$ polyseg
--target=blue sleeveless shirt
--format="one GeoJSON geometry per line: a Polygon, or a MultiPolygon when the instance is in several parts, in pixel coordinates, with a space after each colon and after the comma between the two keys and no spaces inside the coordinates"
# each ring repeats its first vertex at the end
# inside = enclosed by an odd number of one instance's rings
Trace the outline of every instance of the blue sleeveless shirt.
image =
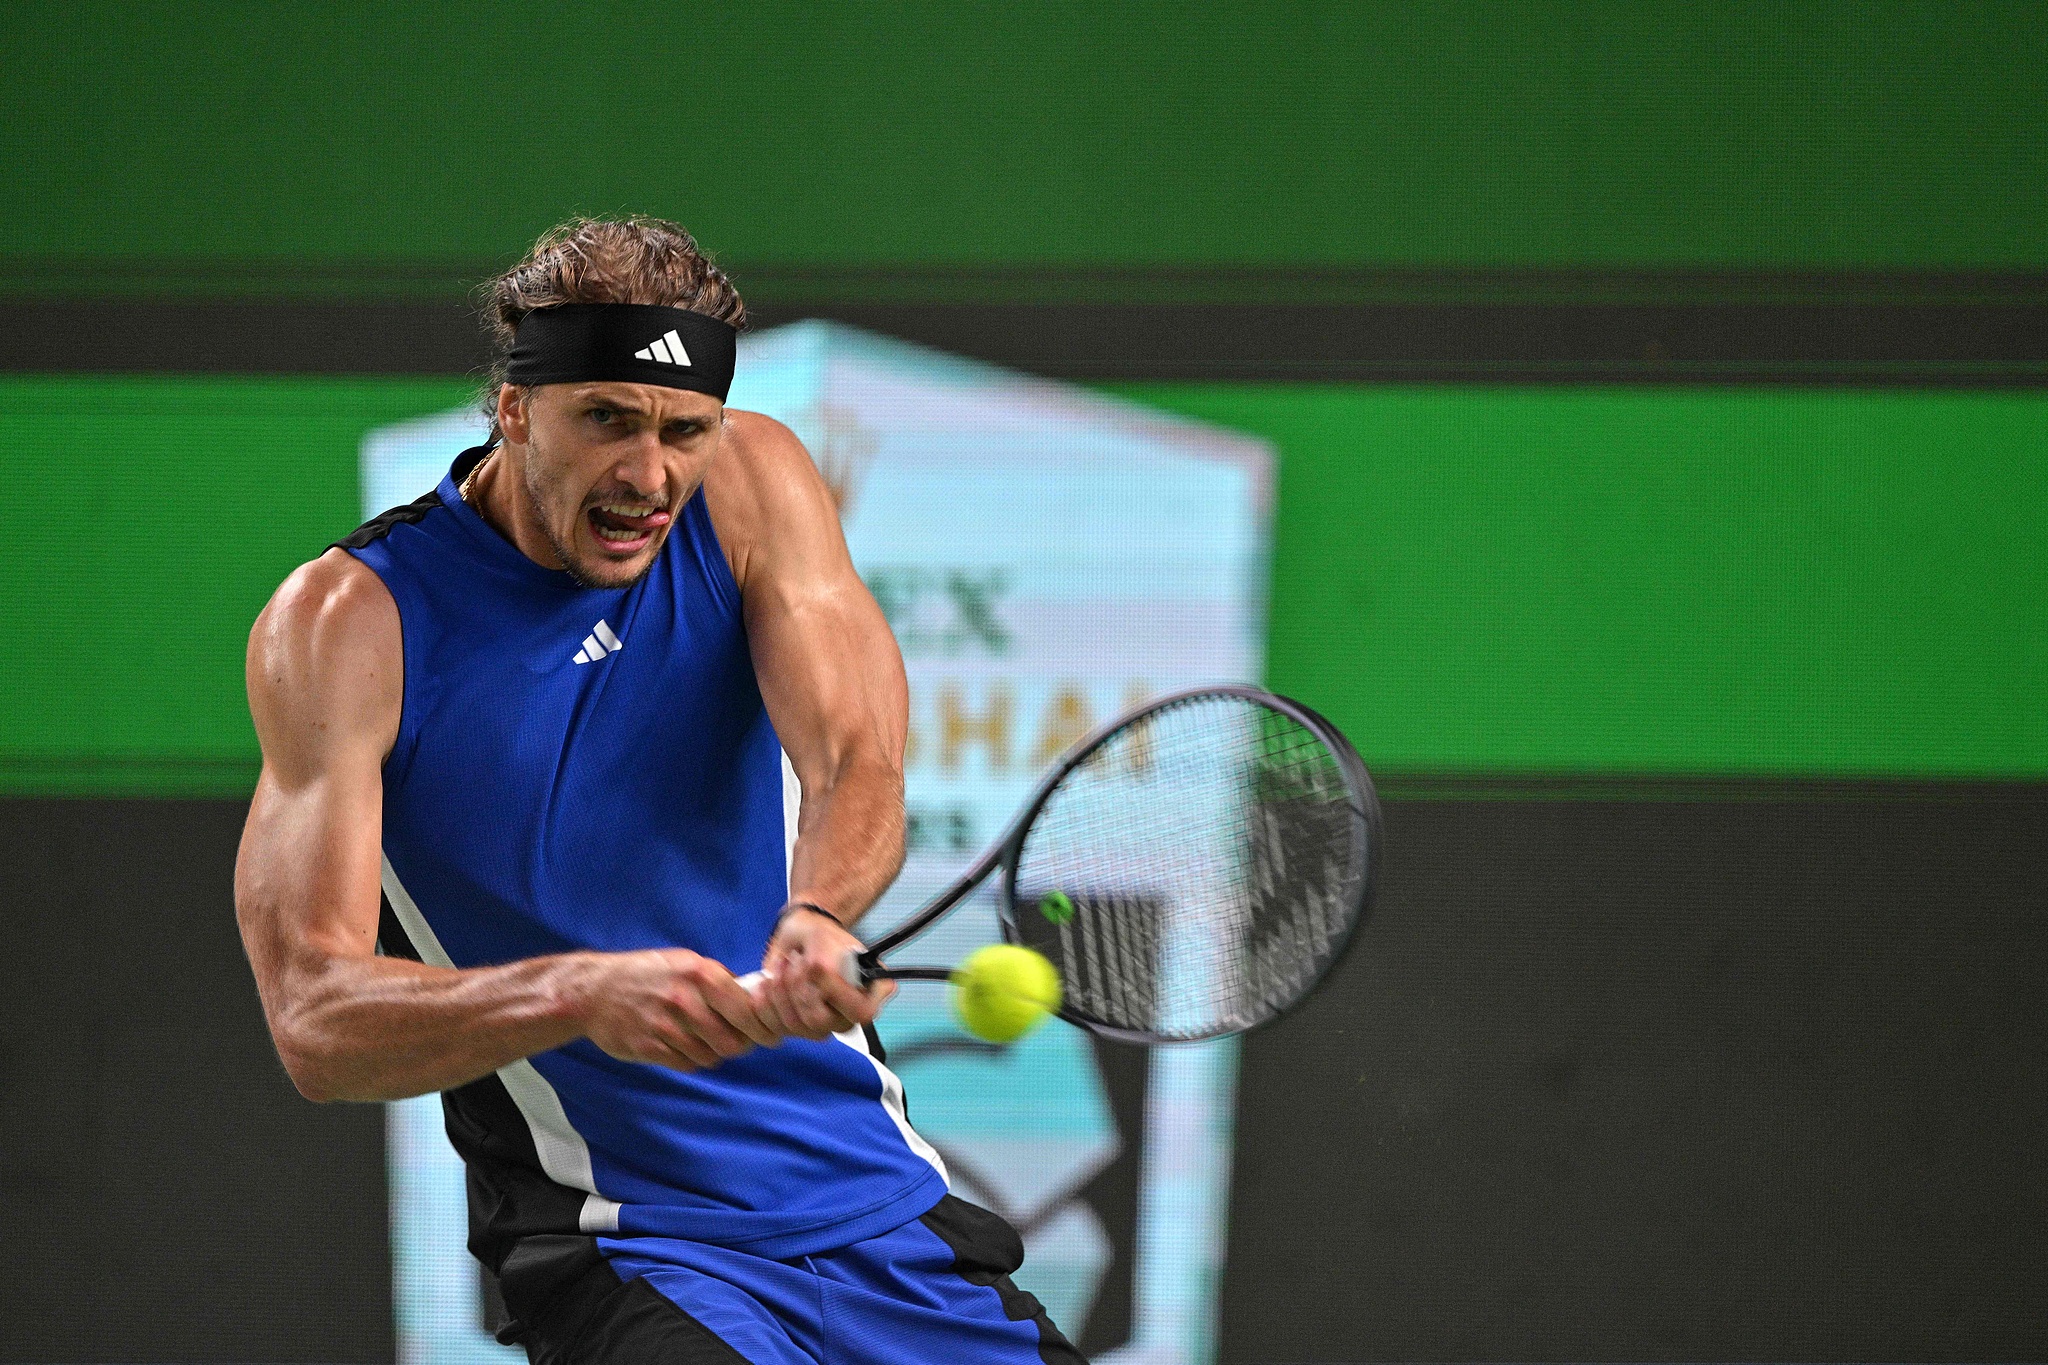
{"type": "MultiPolygon", "coordinates": [[[[588,589],[528,558],[462,501],[457,488],[485,451],[467,450],[432,494],[371,521],[340,544],[378,574],[398,605],[403,634],[404,709],[384,773],[383,951],[465,968],[577,950],[692,949],[741,974],[757,969],[787,892],[795,791],[756,684],[735,584],[699,489],[680,511],[648,574],[625,590],[588,589]]],[[[946,1194],[943,1164],[906,1121],[902,1093],[871,1031],[854,1030],[822,1043],[793,1038],[693,1074],[615,1059],[582,1038],[443,1095],[449,1135],[468,1165],[473,1249],[494,1270],[519,1237],[553,1233],[674,1236],[785,1259],[847,1245],[914,1220],[946,1194]]]]}

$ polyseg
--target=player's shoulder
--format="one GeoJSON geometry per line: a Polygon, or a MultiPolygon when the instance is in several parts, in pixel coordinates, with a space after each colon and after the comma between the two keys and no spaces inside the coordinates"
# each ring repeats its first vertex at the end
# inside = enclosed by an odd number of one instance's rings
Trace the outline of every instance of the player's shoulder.
{"type": "Polygon", "coordinates": [[[787,491],[790,485],[807,483],[817,477],[811,458],[798,436],[785,424],[764,414],[745,410],[728,409],[724,437],[730,459],[721,461],[723,472],[761,493],[769,495],[787,491]]]}
{"type": "Polygon", "coordinates": [[[367,565],[340,548],[331,548],[317,558],[299,566],[281,584],[257,618],[251,638],[251,650],[266,647],[319,656],[342,652],[397,647],[401,639],[397,604],[381,578],[367,565]]]}
{"type": "Polygon", "coordinates": [[[840,532],[835,502],[802,442],[788,426],[763,414],[742,410],[727,410],[721,452],[705,478],[705,497],[714,525],[743,586],[748,580],[747,569],[757,550],[794,551],[793,555],[777,553],[771,557],[796,570],[807,560],[806,548],[836,546],[840,532]]]}
{"type": "Polygon", "coordinates": [[[375,573],[341,549],[332,549],[289,574],[258,618],[250,639],[245,671],[251,711],[269,772],[315,774],[337,754],[356,753],[364,762],[381,761],[394,742],[402,707],[403,668],[401,631],[396,603],[375,573]]]}

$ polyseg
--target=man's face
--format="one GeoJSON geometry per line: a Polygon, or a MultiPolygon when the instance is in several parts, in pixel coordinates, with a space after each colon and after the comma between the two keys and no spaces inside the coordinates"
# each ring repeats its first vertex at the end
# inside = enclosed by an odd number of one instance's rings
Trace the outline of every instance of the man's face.
{"type": "Polygon", "coordinates": [[[685,500],[699,487],[719,444],[724,406],[713,396],[658,386],[615,382],[587,382],[501,390],[499,416],[508,449],[519,457],[530,522],[552,546],[562,568],[585,587],[620,588],[637,581],[651,566],[685,500]]]}

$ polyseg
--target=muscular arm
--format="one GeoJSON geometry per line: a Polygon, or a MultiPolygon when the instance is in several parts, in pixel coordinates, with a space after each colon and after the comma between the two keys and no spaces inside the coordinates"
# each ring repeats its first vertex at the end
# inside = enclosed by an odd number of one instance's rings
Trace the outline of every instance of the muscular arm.
{"type": "Polygon", "coordinates": [[[238,857],[235,888],[238,920],[279,1056],[302,1093],[313,1099],[387,1100],[457,1086],[523,1057],[587,1034],[613,1054],[689,1070],[775,1037],[724,968],[684,951],[564,955],[461,971],[374,955],[380,904],[382,763],[397,731],[403,681],[397,607],[373,572],[337,550],[290,577],[258,619],[246,662],[250,705],[265,758],[238,857]]]}
{"type": "MultiPolygon", "coordinates": [[[[766,707],[803,790],[791,875],[791,900],[816,904],[850,927],[889,885],[901,866],[904,851],[903,762],[908,702],[903,662],[885,618],[851,564],[832,497],[801,445],[785,427],[757,414],[732,412],[719,466],[705,484],[741,588],[749,643],[766,707]]],[[[811,1034],[871,1019],[888,990],[864,997],[838,979],[834,964],[851,935],[834,935],[817,915],[788,916],[765,965],[800,959],[821,998],[793,1002],[811,1034]]]]}

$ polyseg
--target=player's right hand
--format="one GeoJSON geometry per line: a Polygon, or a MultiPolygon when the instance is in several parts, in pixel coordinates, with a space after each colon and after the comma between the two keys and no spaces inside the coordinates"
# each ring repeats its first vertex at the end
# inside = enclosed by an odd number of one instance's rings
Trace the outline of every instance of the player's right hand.
{"type": "Polygon", "coordinates": [[[845,1030],[870,1024],[896,988],[892,981],[878,981],[866,992],[848,982],[843,973],[847,955],[859,952],[864,944],[833,917],[813,908],[790,907],[784,911],[766,951],[761,972],[762,982],[759,994],[763,1016],[785,1035],[821,1041],[845,1030]]]}
{"type": "Polygon", "coordinates": [[[720,962],[683,949],[658,949],[624,953],[592,954],[592,975],[586,995],[586,1036],[610,1056],[687,1071],[710,1068],[757,1045],[774,1046],[781,1035],[763,1018],[757,1001],[720,962]]]}

